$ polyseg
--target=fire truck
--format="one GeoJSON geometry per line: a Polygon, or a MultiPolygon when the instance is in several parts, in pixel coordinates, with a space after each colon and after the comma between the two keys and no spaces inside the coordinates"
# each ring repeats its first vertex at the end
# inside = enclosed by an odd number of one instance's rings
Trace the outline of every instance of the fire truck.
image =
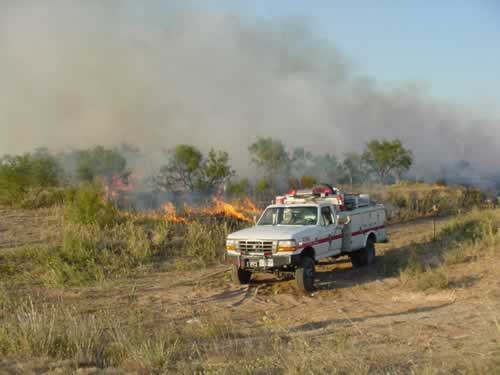
{"type": "Polygon", "coordinates": [[[373,201],[366,194],[347,194],[327,184],[322,184],[311,189],[291,190],[284,195],[276,197],[276,201],[264,210],[255,226],[229,234],[226,241],[226,262],[232,265],[231,275],[234,283],[241,284],[249,284],[254,273],[273,273],[280,278],[294,276],[298,290],[308,293],[314,291],[315,265],[322,259],[349,256],[353,267],[362,267],[372,264],[375,259],[375,243],[386,242],[385,220],[386,216],[384,206],[373,201]]]}

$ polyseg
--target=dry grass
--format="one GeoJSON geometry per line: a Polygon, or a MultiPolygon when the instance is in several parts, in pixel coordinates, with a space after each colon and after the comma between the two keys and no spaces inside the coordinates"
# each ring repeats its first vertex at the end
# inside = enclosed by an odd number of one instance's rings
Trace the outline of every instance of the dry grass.
{"type": "Polygon", "coordinates": [[[343,328],[324,336],[305,336],[296,334],[279,321],[252,327],[244,327],[227,318],[202,318],[193,322],[173,325],[168,323],[152,325],[137,320],[135,311],[130,311],[128,316],[107,313],[80,315],[75,307],[64,307],[53,305],[40,305],[28,300],[9,309],[10,314],[1,317],[0,340],[0,353],[4,356],[47,358],[52,361],[63,361],[60,366],[72,371],[82,367],[117,368],[128,373],[170,373],[265,374],[376,374],[418,372],[422,365],[405,363],[405,358],[411,355],[410,348],[391,353],[373,352],[366,346],[377,344],[371,339],[357,334],[353,329],[343,328]]]}
{"type": "Polygon", "coordinates": [[[453,285],[449,276],[452,266],[490,256],[497,256],[500,250],[500,236],[498,230],[500,219],[500,212],[489,210],[482,211],[474,210],[469,213],[461,215],[451,221],[441,228],[436,239],[430,238],[425,241],[400,248],[385,253],[378,266],[381,273],[387,276],[399,276],[402,284],[417,290],[444,289],[453,285]]]}
{"type": "Polygon", "coordinates": [[[483,198],[479,189],[454,186],[445,186],[433,184],[415,183],[404,182],[399,184],[387,186],[372,186],[360,188],[360,191],[367,191],[378,201],[385,204],[388,216],[391,222],[400,222],[422,217],[430,216],[435,214],[434,208],[438,209],[437,213],[442,216],[453,215],[473,209],[482,206],[483,198]]]}
{"type": "Polygon", "coordinates": [[[115,226],[103,228],[96,224],[85,225],[69,223],[65,224],[61,243],[34,245],[0,253],[0,280],[13,285],[58,287],[86,285],[111,279],[136,275],[164,264],[171,264],[168,268],[187,269],[206,266],[221,261],[223,256],[224,242],[228,230],[226,224],[210,223],[195,223],[181,226],[158,220],[147,225],[139,224],[130,219],[115,226]]]}

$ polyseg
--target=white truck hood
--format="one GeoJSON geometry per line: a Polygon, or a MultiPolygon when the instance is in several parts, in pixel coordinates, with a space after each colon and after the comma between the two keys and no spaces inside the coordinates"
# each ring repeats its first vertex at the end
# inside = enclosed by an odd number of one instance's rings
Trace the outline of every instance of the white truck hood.
{"type": "Polygon", "coordinates": [[[284,240],[291,239],[302,240],[302,236],[313,235],[315,232],[316,226],[306,226],[284,225],[262,225],[245,229],[229,234],[227,238],[229,239],[242,240],[284,240]]]}

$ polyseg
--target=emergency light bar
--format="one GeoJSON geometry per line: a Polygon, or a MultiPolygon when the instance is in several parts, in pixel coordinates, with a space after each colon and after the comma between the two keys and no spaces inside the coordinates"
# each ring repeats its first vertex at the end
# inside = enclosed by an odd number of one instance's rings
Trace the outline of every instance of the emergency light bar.
{"type": "Polygon", "coordinates": [[[284,196],[276,196],[276,204],[292,204],[305,203],[310,200],[314,200],[320,198],[322,198],[329,201],[333,204],[337,206],[342,210],[344,209],[344,196],[338,188],[334,188],[327,184],[323,184],[309,189],[292,189],[286,192],[284,196]]]}

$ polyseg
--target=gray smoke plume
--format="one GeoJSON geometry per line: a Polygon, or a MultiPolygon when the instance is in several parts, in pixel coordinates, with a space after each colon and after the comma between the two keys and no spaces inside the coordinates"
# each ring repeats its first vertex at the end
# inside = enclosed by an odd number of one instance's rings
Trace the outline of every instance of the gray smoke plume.
{"type": "MultiPolygon", "coordinates": [[[[500,120],[478,115],[428,97],[412,84],[403,84],[397,89],[385,89],[354,71],[351,63],[332,45],[311,32],[304,22],[294,20],[278,24],[257,20],[245,20],[235,14],[219,14],[177,2],[153,1],[41,0],[25,1],[3,0],[0,4],[0,154],[28,151],[39,146],[61,149],[99,144],[113,146],[125,143],[136,145],[153,160],[159,161],[161,150],[179,143],[191,143],[205,150],[213,147],[228,150],[237,170],[243,175],[250,173],[247,147],[258,136],[269,136],[281,139],[290,146],[302,146],[314,152],[331,152],[339,156],[348,151],[361,151],[367,141],[374,138],[400,138],[406,146],[413,150],[416,161],[412,174],[419,178],[434,178],[446,173],[456,176],[459,160],[467,160],[471,167],[463,173],[469,181],[486,184],[488,176],[493,175],[500,159],[500,120]]],[[[145,163],[144,173],[154,173],[158,163],[145,163]]]]}

